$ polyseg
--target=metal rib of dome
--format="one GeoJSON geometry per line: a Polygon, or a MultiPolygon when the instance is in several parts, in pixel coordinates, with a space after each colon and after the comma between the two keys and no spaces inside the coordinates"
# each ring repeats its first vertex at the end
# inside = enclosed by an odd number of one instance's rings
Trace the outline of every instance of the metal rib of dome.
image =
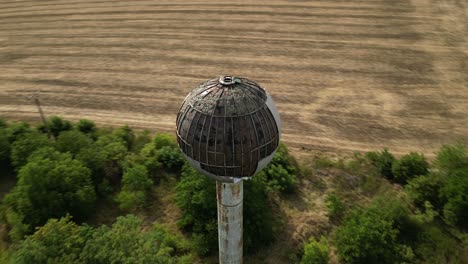
{"type": "Polygon", "coordinates": [[[249,177],[258,171],[260,162],[264,159],[270,159],[279,145],[280,132],[279,125],[279,116],[270,97],[263,88],[248,79],[227,76],[206,81],[196,88],[187,96],[182,105],[177,116],[177,137],[180,148],[189,160],[196,162],[197,168],[209,176],[235,178],[249,177]]]}

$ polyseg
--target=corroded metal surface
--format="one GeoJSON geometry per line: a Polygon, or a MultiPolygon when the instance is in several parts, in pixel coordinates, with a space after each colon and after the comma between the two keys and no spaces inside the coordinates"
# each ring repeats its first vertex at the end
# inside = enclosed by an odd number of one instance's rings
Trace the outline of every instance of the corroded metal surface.
{"type": "Polygon", "coordinates": [[[280,124],[279,117],[273,102],[267,92],[257,84],[247,79],[228,76],[224,76],[204,82],[190,93],[183,102],[177,117],[177,137],[180,148],[195,167],[203,173],[216,179],[233,183],[233,179],[250,177],[256,173],[260,168],[259,164],[269,163],[260,161],[270,157],[278,147],[280,136],[280,124]]]}
{"type": "Polygon", "coordinates": [[[243,241],[242,237],[243,227],[243,182],[241,181],[237,183],[225,183],[217,181],[218,220],[219,252],[219,264],[238,264],[242,263],[242,259],[243,241]]]}

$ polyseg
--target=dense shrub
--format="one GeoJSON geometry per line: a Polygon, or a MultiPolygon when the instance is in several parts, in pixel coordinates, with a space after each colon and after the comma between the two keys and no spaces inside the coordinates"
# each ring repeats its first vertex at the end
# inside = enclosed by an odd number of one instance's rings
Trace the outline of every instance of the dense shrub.
{"type": "Polygon", "coordinates": [[[446,145],[442,146],[437,155],[435,163],[439,169],[446,173],[450,173],[458,169],[468,168],[468,152],[465,145],[458,144],[456,145],[446,145]]]}
{"type": "Polygon", "coordinates": [[[148,173],[146,168],[142,165],[136,165],[133,167],[127,168],[124,174],[123,174],[121,191],[116,199],[118,201],[120,208],[124,210],[137,209],[142,208],[145,204],[148,194],[153,183],[153,181],[148,178],[148,173]]]}
{"type": "Polygon", "coordinates": [[[113,131],[111,137],[113,140],[117,140],[123,142],[126,147],[127,151],[132,149],[135,142],[136,137],[134,132],[129,126],[125,125],[125,126],[119,128],[113,131]]]}
{"type": "Polygon", "coordinates": [[[93,140],[81,132],[72,130],[73,131],[66,131],[61,133],[57,138],[56,143],[56,147],[58,151],[64,152],[68,152],[75,156],[83,149],[90,148],[94,144],[93,140]]]}
{"type": "Polygon", "coordinates": [[[52,144],[45,135],[37,132],[31,132],[20,135],[12,145],[11,150],[11,161],[14,168],[18,170],[25,165],[29,156],[36,150],[40,148],[53,145],[52,144]]]}
{"type": "Polygon", "coordinates": [[[304,254],[300,263],[303,264],[327,264],[329,260],[329,248],[328,241],[325,237],[321,237],[320,241],[315,240],[315,238],[311,237],[309,241],[309,242],[304,245],[304,254]]]}
{"type": "Polygon", "coordinates": [[[464,169],[459,169],[454,172],[450,174],[445,185],[441,188],[441,197],[445,203],[443,207],[443,212],[444,220],[447,224],[456,226],[460,227],[465,230],[468,230],[468,166],[464,169]]]}
{"type": "Polygon", "coordinates": [[[369,208],[363,209],[357,209],[352,211],[350,215],[336,231],[336,246],[339,257],[347,263],[395,263],[405,261],[410,261],[414,256],[410,247],[405,244],[415,238],[414,224],[412,224],[408,214],[408,209],[397,199],[393,199],[389,197],[384,197],[375,201],[369,208]]]}
{"type": "Polygon", "coordinates": [[[8,133],[8,139],[11,144],[17,140],[17,139],[23,135],[28,133],[33,132],[28,123],[23,122],[19,122],[17,123],[12,123],[6,128],[8,133]]]}
{"type": "Polygon", "coordinates": [[[445,181],[443,177],[436,173],[432,173],[427,175],[421,176],[411,179],[405,187],[405,189],[409,196],[415,204],[417,206],[420,208],[424,208],[424,203],[428,202],[433,206],[439,210],[442,206],[440,199],[440,191],[445,181]]]}
{"type": "Polygon", "coordinates": [[[10,143],[8,139],[8,131],[4,128],[0,128],[0,173],[10,166],[10,157],[11,147],[10,143]]]}
{"type": "Polygon", "coordinates": [[[396,160],[394,156],[387,150],[389,149],[384,149],[383,151],[379,152],[368,152],[366,155],[369,160],[376,166],[380,174],[386,178],[390,180],[393,180],[394,176],[393,175],[392,168],[393,164],[396,160]]]}
{"type": "Polygon", "coordinates": [[[76,129],[81,132],[92,136],[98,131],[94,122],[86,119],[80,119],[76,125],[76,129]]]}
{"type": "Polygon", "coordinates": [[[85,219],[93,210],[95,199],[95,194],[90,177],[90,171],[80,162],[71,158],[71,155],[60,153],[50,148],[42,148],[33,153],[25,166],[20,169],[17,184],[11,192],[6,196],[4,201],[11,213],[16,215],[10,218],[20,222],[9,222],[10,225],[23,229],[27,226],[29,232],[35,227],[44,224],[50,218],[58,218],[70,214],[79,220],[85,219]]]}
{"type": "Polygon", "coordinates": [[[53,116],[46,121],[47,125],[47,127],[45,127],[42,123],[38,128],[38,130],[42,131],[43,133],[47,133],[47,129],[49,129],[51,134],[56,139],[61,132],[71,130],[73,126],[72,126],[71,122],[68,121],[61,118],[57,116],[53,116]]]}
{"type": "Polygon", "coordinates": [[[145,163],[150,171],[150,173],[161,166],[168,170],[168,171],[177,173],[181,172],[182,166],[184,165],[185,161],[179,148],[178,147],[174,137],[166,134],[158,134],[151,142],[147,144],[142,148],[140,154],[146,159],[145,163]]]}
{"type": "Polygon", "coordinates": [[[401,157],[400,160],[395,161],[392,166],[392,171],[394,178],[396,182],[405,184],[409,180],[418,176],[424,175],[428,174],[429,170],[429,164],[423,154],[414,152],[408,154],[401,157]]]}
{"type": "Polygon", "coordinates": [[[290,193],[296,190],[297,185],[298,181],[296,174],[297,170],[295,166],[294,162],[292,158],[289,154],[287,148],[284,144],[280,144],[278,149],[269,165],[259,174],[259,178],[264,178],[264,183],[269,191],[284,193],[290,193]]]}
{"type": "Polygon", "coordinates": [[[343,203],[339,198],[339,197],[334,194],[329,194],[326,198],[325,202],[328,210],[328,216],[332,221],[336,221],[341,219],[343,217],[344,213],[345,207],[343,203]]]}
{"type": "Polygon", "coordinates": [[[164,147],[178,148],[178,146],[174,136],[162,133],[161,133],[159,134],[158,134],[154,137],[153,142],[155,149],[160,149],[164,147]]]}
{"type": "Polygon", "coordinates": [[[177,148],[166,146],[164,146],[156,151],[156,153],[157,161],[161,163],[166,169],[173,172],[177,172],[180,171],[185,162],[180,150],[177,148]]]}
{"type": "Polygon", "coordinates": [[[102,226],[96,229],[89,226],[78,226],[67,217],[59,220],[53,219],[49,220],[47,224],[37,230],[32,236],[28,236],[23,242],[19,244],[18,249],[13,256],[13,263],[20,264],[42,264],[57,263],[82,264],[86,263],[101,264],[115,263],[124,264],[133,264],[154,263],[158,264],[184,263],[188,264],[193,263],[193,259],[188,253],[190,249],[188,243],[183,239],[168,232],[164,227],[156,225],[149,231],[142,231],[142,221],[135,216],[130,215],[123,217],[118,217],[112,227],[102,226]]]}
{"type": "Polygon", "coordinates": [[[32,235],[27,237],[19,246],[17,250],[14,254],[12,263],[19,264],[28,264],[33,263],[37,264],[60,263],[67,263],[71,264],[76,263],[82,263],[80,260],[80,255],[89,237],[92,233],[92,228],[85,226],[79,226],[72,222],[69,217],[59,219],[50,219],[44,226],[40,228],[32,235]]]}

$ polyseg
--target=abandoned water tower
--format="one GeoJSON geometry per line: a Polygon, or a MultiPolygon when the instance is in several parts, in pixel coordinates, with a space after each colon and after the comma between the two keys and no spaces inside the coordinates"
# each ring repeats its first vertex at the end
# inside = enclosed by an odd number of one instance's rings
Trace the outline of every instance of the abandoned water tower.
{"type": "Polygon", "coordinates": [[[243,185],[242,180],[250,178],[270,162],[279,144],[280,136],[280,121],[278,113],[270,95],[256,83],[247,79],[229,76],[223,76],[205,82],[194,89],[185,99],[178,113],[176,122],[177,128],[177,138],[179,146],[188,162],[200,172],[217,181],[218,221],[220,263],[242,263],[242,217],[243,185]]]}

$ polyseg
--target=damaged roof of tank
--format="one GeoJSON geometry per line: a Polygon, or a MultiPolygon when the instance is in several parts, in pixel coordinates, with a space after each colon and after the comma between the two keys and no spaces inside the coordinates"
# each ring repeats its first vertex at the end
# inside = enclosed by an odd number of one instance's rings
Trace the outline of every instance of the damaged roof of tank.
{"type": "Polygon", "coordinates": [[[225,76],[206,81],[193,90],[187,99],[188,103],[196,110],[208,115],[230,117],[246,115],[257,111],[264,106],[267,99],[267,95],[264,89],[254,82],[244,78],[225,76]]]}

